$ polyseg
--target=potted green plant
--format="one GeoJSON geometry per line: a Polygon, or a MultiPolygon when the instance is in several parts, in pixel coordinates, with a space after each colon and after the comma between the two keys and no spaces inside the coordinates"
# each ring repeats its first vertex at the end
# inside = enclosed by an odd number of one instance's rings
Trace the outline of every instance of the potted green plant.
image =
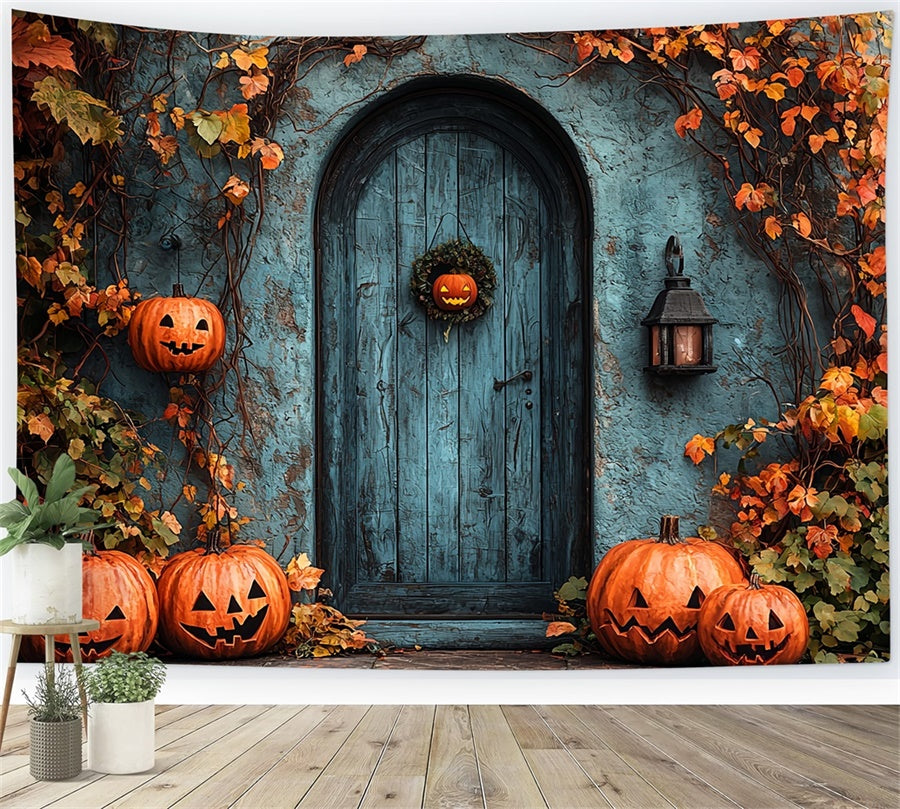
{"type": "Polygon", "coordinates": [[[155,762],[155,728],[154,701],[165,680],[166,672],[165,665],[158,659],[143,652],[126,653],[115,651],[93,664],[85,676],[85,685],[91,701],[88,724],[88,768],[97,772],[116,774],[137,773],[151,769],[155,762]]]}
{"type": "Polygon", "coordinates": [[[108,526],[99,524],[100,514],[95,510],[78,506],[79,502],[90,487],[75,487],[76,475],[74,460],[68,455],[63,453],[56,461],[42,498],[35,482],[15,468],[10,468],[9,472],[23,498],[0,504],[0,527],[6,529],[7,535],[0,540],[0,555],[10,553],[15,572],[12,597],[13,613],[11,618],[15,623],[42,625],[76,623],[82,618],[82,535],[91,530],[108,526]]]}
{"type": "Polygon", "coordinates": [[[81,719],[82,705],[77,680],[70,666],[46,664],[38,675],[33,698],[23,691],[30,719],[30,773],[37,780],[62,780],[76,777],[82,770],[82,744],[81,719]]]}

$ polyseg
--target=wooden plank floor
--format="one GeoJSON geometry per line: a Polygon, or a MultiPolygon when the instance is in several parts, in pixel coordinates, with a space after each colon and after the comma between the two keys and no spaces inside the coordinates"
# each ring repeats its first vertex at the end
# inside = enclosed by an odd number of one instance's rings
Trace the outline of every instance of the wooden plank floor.
{"type": "Polygon", "coordinates": [[[214,706],[158,706],[157,711],[157,760],[154,770],[139,775],[105,776],[85,770],[77,778],[62,782],[36,782],[28,772],[28,728],[24,706],[12,706],[0,761],[0,807],[72,809],[110,807],[209,809],[346,808],[547,809],[615,808],[752,809],[896,809],[900,802],[900,706],[492,706],[488,705],[320,706],[214,706]]]}

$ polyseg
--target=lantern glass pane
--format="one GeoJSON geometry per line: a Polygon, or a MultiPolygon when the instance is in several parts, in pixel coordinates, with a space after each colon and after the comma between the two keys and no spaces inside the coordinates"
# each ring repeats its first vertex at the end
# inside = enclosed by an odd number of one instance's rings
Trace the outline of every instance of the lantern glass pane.
{"type": "Polygon", "coordinates": [[[703,355],[703,346],[702,327],[698,325],[677,325],[673,327],[674,357],[674,364],[678,366],[691,365],[697,365],[701,363],[703,355]]]}
{"type": "Polygon", "coordinates": [[[662,359],[661,355],[659,334],[660,326],[655,325],[650,328],[650,364],[653,366],[658,366],[662,364],[662,359]]]}

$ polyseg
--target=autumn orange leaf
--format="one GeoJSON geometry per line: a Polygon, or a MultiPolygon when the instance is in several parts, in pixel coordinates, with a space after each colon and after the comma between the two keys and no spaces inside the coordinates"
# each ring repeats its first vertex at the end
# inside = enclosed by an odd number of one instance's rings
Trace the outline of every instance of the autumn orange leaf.
{"type": "Polygon", "coordinates": [[[768,216],[765,221],[764,225],[765,233],[773,240],[779,237],[783,231],[782,227],[775,216],[768,216]]]}
{"type": "Polygon", "coordinates": [[[698,129],[701,123],[703,116],[702,110],[695,106],[687,113],[678,117],[674,124],[675,131],[681,138],[685,138],[687,130],[694,130],[698,129]]]}
{"type": "Polygon", "coordinates": [[[241,94],[246,99],[250,99],[267,91],[269,84],[269,78],[264,74],[254,67],[249,75],[240,76],[239,83],[241,86],[241,94]]]}
{"type": "Polygon", "coordinates": [[[27,419],[28,432],[37,436],[43,440],[46,445],[55,430],[52,422],[48,416],[42,413],[33,415],[27,419]]]}
{"type": "Polygon", "coordinates": [[[244,71],[249,71],[253,68],[264,69],[268,66],[267,56],[268,52],[268,47],[260,47],[250,51],[243,48],[239,48],[231,52],[231,57],[239,68],[244,71]]]}
{"type": "Polygon", "coordinates": [[[12,64],[17,67],[26,68],[32,65],[50,68],[58,68],[79,74],[72,55],[72,42],[61,36],[51,34],[46,24],[40,20],[29,23],[19,17],[14,17],[12,24],[12,64]]]}
{"type": "Polygon", "coordinates": [[[353,47],[352,52],[346,55],[343,61],[344,65],[349,67],[350,65],[361,61],[368,51],[367,46],[362,44],[358,44],[353,47]]]}
{"type": "Polygon", "coordinates": [[[289,588],[295,591],[312,590],[317,587],[325,570],[312,566],[307,553],[302,553],[290,560],[286,568],[286,572],[289,588]]]}
{"type": "Polygon", "coordinates": [[[265,169],[274,169],[278,167],[282,161],[284,157],[283,151],[279,145],[273,141],[261,138],[255,138],[251,144],[251,150],[253,154],[260,157],[262,167],[265,169]]]}
{"type": "Polygon", "coordinates": [[[223,187],[223,192],[228,200],[236,205],[240,205],[245,197],[249,194],[250,188],[248,184],[235,175],[231,175],[223,187]]]}
{"type": "Polygon", "coordinates": [[[873,337],[876,325],[876,320],[855,303],[851,308],[851,313],[860,329],[861,329],[869,340],[873,337]]]}
{"type": "Polygon", "coordinates": [[[802,212],[792,215],[792,224],[795,230],[804,238],[810,235],[812,228],[811,223],[807,215],[802,212]]]}
{"type": "Polygon", "coordinates": [[[571,633],[576,631],[576,627],[572,623],[564,621],[554,621],[549,623],[546,629],[545,636],[549,638],[571,633]]]}
{"type": "Polygon", "coordinates": [[[744,183],[741,188],[734,197],[735,204],[738,210],[746,207],[748,211],[757,212],[773,204],[774,200],[774,190],[768,183],[761,183],[754,188],[751,183],[744,183]]]}
{"type": "Polygon", "coordinates": [[[684,455],[690,458],[695,465],[700,463],[703,459],[705,455],[712,455],[715,450],[715,442],[713,438],[695,434],[685,445],[684,455]]]}
{"type": "Polygon", "coordinates": [[[824,372],[819,388],[830,391],[836,396],[841,396],[854,385],[855,381],[850,366],[842,366],[838,367],[831,367],[824,372]]]}

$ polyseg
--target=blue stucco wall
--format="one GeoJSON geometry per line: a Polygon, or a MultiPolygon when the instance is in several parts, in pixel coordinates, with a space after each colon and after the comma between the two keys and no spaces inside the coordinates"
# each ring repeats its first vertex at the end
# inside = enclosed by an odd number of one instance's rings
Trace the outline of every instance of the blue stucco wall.
{"type": "MultiPolygon", "coordinates": [[[[244,396],[251,415],[255,439],[244,454],[235,438],[227,449],[248,489],[237,499],[242,513],[255,518],[243,535],[264,540],[276,556],[305,551],[314,558],[316,507],[314,491],[315,426],[314,269],[313,228],[317,187],[329,155],[350,120],[365,107],[350,103],[372,93],[366,104],[416,76],[472,74],[510,84],[541,104],[571,138],[588,180],[594,208],[592,274],[593,516],[595,558],[617,541],[655,533],[661,513],[681,514],[684,534],[717,517],[708,491],[714,479],[711,465],[696,468],[683,455],[684,442],[697,432],[707,433],[751,415],[777,416],[770,394],[759,382],[746,383],[745,359],[762,371],[778,344],[775,289],[763,265],[744,248],[731,221],[732,208],[706,158],[673,132],[674,109],[670,100],[651,88],[640,89],[616,65],[587,70],[565,83],[552,77],[559,64],[500,35],[428,37],[422,49],[395,59],[386,70],[383,62],[370,57],[348,68],[335,59],[312,70],[294,98],[294,122],[285,119],[273,137],[284,146],[285,162],[266,177],[265,221],[242,287],[249,339],[244,396]],[[719,322],[715,332],[717,373],[696,377],[659,378],[646,374],[646,334],[640,323],[663,284],[665,244],[670,234],[679,234],[685,251],[685,271],[719,322]]],[[[158,248],[158,237],[174,229],[182,238],[181,273],[187,289],[217,300],[222,289],[221,270],[192,234],[210,231],[210,222],[195,222],[191,199],[202,199],[210,190],[187,179],[176,194],[156,191],[155,204],[135,203],[130,222],[127,269],[131,285],[146,295],[170,292],[176,259],[158,248]]],[[[134,367],[123,338],[115,348],[114,371],[106,391],[137,411],[158,416],[168,400],[165,382],[134,367]]],[[[196,91],[188,77],[179,82],[174,103],[190,110],[196,91]]],[[[172,433],[160,427],[157,440],[167,449],[172,433]]],[[[180,471],[172,468],[167,492],[175,491],[180,471]]],[[[188,63],[182,65],[185,78],[193,74],[188,63]]]]}

